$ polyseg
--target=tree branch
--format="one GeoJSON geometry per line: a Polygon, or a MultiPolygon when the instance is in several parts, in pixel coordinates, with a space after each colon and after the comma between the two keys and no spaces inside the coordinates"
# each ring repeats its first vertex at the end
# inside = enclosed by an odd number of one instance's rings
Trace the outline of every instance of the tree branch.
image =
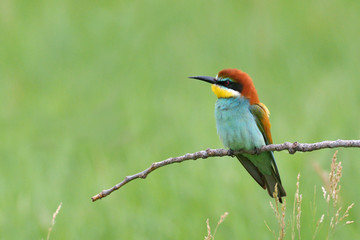
{"type": "Polygon", "coordinates": [[[298,151],[302,152],[306,152],[328,148],[337,148],[342,147],[346,148],[351,147],[360,147],[360,140],[339,140],[333,141],[326,141],[308,144],[309,143],[303,143],[293,142],[295,143],[286,142],[282,144],[274,144],[266,145],[258,149],[247,151],[243,150],[239,151],[234,151],[223,149],[210,149],[193,153],[188,153],[182,156],[170,158],[159,162],[152,163],[150,167],[141,172],[130,176],[126,176],[124,180],[111,188],[103,191],[96,195],[91,198],[93,202],[107,196],[116,190],[133,180],[140,178],[145,179],[150,173],[159,168],[167,165],[175,163],[179,163],[188,160],[196,160],[200,158],[205,159],[211,157],[218,157],[229,156],[234,157],[234,155],[239,153],[258,154],[262,152],[269,151],[279,151],[288,150],[289,154],[293,154],[298,151]]]}

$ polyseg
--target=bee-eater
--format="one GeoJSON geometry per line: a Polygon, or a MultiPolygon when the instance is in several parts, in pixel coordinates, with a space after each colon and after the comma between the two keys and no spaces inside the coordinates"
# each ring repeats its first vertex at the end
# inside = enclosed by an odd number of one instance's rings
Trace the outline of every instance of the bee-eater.
{"type": "MultiPolygon", "coordinates": [[[[218,98],[215,105],[215,113],[217,132],[225,147],[231,150],[254,150],[268,144],[272,144],[272,139],[270,130],[269,111],[266,106],[259,101],[258,95],[252,80],[248,74],[237,69],[224,69],[218,73],[217,77],[199,76],[189,77],[191,78],[201,80],[212,84],[211,89],[218,98]]],[[[282,185],[277,166],[274,157],[273,152],[264,152],[255,155],[243,153],[235,155],[249,173],[262,188],[266,189],[272,198],[277,184],[279,201],[282,202],[281,198],[287,195],[282,185]]]]}

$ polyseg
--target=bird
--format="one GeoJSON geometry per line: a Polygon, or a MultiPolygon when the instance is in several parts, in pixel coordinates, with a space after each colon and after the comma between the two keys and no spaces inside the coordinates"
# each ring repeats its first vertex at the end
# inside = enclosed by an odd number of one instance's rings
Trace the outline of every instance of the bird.
{"type": "MultiPolygon", "coordinates": [[[[253,150],[258,151],[258,149],[265,145],[272,144],[273,142],[270,130],[271,125],[269,119],[270,112],[266,106],[260,102],[256,89],[250,76],[246,73],[238,69],[229,69],[220,70],[216,77],[202,76],[194,76],[189,78],[203,81],[211,84],[211,88],[217,97],[215,108],[215,115],[217,132],[224,146],[232,151],[241,150],[249,151],[253,150]]],[[[286,197],[286,192],[282,184],[277,165],[272,151],[267,151],[256,154],[241,153],[235,155],[240,162],[248,172],[263,189],[267,189],[268,194],[272,197],[274,197],[275,188],[277,188],[277,198],[282,204],[282,197],[286,197]]]]}

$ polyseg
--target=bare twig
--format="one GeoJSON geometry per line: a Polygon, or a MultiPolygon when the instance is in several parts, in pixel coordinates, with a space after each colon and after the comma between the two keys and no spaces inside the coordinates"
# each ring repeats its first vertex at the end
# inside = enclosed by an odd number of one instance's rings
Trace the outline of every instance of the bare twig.
{"type": "Polygon", "coordinates": [[[269,151],[279,151],[288,150],[291,155],[297,152],[307,152],[326,148],[353,147],[360,147],[360,140],[339,140],[334,141],[326,141],[308,144],[309,143],[303,143],[293,142],[295,143],[286,142],[282,144],[274,144],[266,145],[260,148],[249,151],[232,151],[224,149],[210,149],[193,153],[189,153],[182,156],[177,157],[169,158],[160,162],[152,163],[150,167],[141,172],[130,176],[126,176],[124,180],[111,188],[103,191],[96,195],[91,198],[93,202],[104,197],[105,197],[129,182],[135,179],[140,178],[144,179],[153,171],[161,167],[171,164],[175,163],[179,163],[188,160],[196,160],[200,158],[205,159],[210,157],[214,157],[233,156],[239,153],[258,154],[262,152],[269,151]]]}

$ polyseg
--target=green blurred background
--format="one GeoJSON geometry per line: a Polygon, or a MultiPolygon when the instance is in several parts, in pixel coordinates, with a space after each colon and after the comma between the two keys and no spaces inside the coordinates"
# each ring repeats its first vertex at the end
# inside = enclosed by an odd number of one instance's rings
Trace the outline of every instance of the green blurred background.
{"type": "MultiPolygon", "coordinates": [[[[124,176],[141,171],[156,161],[208,148],[222,148],[215,129],[214,104],[216,99],[208,84],[188,79],[192,75],[215,75],[223,68],[239,68],[249,73],[253,78],[261,100],[271,111],[272,133],[275,144],[287,141],[311,142],[339,139],[359,139],[360,133],[360,13],[360,1],[319,1],[151,1],[22,1],[0,0],[0,239],[37,239],[46,238],[52,215],[61,201],[62,206],[50,239],[202,239],[206,234],[206,218],[215,227],[220,215],[227,211],[229,215],[218,231],[216,239],[274,239],[273,235],[265,227],[264,220],[276,231],[277,223],[269,204],[270,199],[234,158],[215,158],[173,165],[157,170],[145,180],[137,180],[102,200],[92,204],[90,197],[122,180],[124,176]]],[[[317,162],[323,170],[328,170],[335,150],[328,149],[314,152],[291,155],[283,151],[275,154],[285,188],[288,194],[288,214],[291,214],[297,173],[302,173],[300,190],[303,194],[302,239],[311,239],[316,221],[326,209],[321,192],[322,181],[312,165],[317,162]],[[314,219],[313,207],[314,185],[318,186],[316,197],[319,207],[314,219]]],[[[349,220],[355,220],[355,224],[339,227],[333,238],[354,239],[359,238],[360,196],[359,189],[360,149],[340,149],[338,157],[343,163],[342,194],[341,202],[345,206],[355,201],[349,220]]],[[[323,225],[318,240],[327,236],[327,226],[323,225]]],[[[288,224],[288,240],[291,231],[288,224]]]]}

